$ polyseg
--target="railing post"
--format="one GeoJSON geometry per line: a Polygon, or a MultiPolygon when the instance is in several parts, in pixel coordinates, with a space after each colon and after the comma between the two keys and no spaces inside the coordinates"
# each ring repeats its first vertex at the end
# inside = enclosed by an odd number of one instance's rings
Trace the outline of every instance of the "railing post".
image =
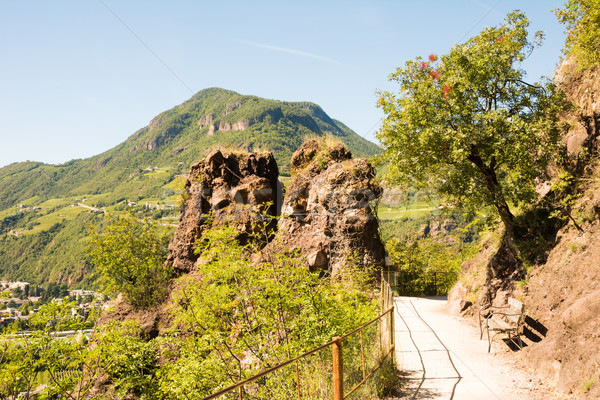
{"type": "Polygon", "coordinates": [[[343,365],[342,346],[342,342],[340,337],[335,337],[332,339],[334,342],[332,349],[333,355],[333,400],[343,400],[344,396],[343,391],[343,365]]]}

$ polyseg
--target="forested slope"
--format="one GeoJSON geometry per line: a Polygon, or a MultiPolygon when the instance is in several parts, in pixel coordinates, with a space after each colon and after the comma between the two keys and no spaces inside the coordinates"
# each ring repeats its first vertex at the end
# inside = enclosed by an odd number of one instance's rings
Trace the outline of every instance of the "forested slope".
{"type": "Polygon", "coordinates": [[[355,133],[342,123],[331,119],[317,104],[306,102],[286,102],[243,95],[217,87],[200,91],[187,101],[159,115],[116,147],[96,156],[55,165],[32,162],[15,163],[0,169],[0,274],[3,278],[28,280],[38,283],[48,280],[75,283],[84,279],[87,270],[83,256],[83,239],[90,223],[99,223],[103,218],[89,214],[107,212],[119,212],[131,208],[128,203],[136,202],[135,209],[149,218],[160,219],[166,224],[176,224],[178,194],[184,180],[180,175],[185,174],[191,164],[201,159],[211,150],[217,148],[232,150],[272,151],[284,176],[288,173],[290,156],[308,136],[332,136],[344,142],[354,156],[367,157],[378,153],[378,147],[355,133]]]}

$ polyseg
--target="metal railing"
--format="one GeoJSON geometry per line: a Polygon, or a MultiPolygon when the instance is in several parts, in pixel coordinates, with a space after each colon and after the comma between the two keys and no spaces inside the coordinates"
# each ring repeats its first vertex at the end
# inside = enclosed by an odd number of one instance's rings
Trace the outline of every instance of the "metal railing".
{"type": "Polygon", "coordinates": [[[383,311],[380,315],[350,332],[340,337],[334,337],[331,341],[291,359],[274,366],[248,378],[203,398],[202,400],[216,399],[228,394],[238,393],[236,399],[255,398],[262,380],[271,375],[290,366],[295,366],[293,377],[295,388],[294,396],[298,399],[307,398],[324,398],[324,391],[315,397],[314,393],[303,394],[303,382],[301,378],[301,372],[300,362],[320,353],[327,348],[332,348],[332,354],[329,363],[322,364],[317,368],[307,369],[313,372],[317,370],[328,375],[328,366],[331,366],[331,379],[326,385],[330,390],[328,397],[337,400],[347,399],[359,389],[383,364],[390,354],[393,362],[394,346],[393,290],[384,279],[382,274],[381,285],[381,306],[383,311]],[[368,330],[377,327],[378,340],[376,344],[380,353],[374,358],[372,353],[365,352],[365,337],[373,338],[373,332],[368,330]],[[352,363],[358,356],[360,352],[359,371],[351,371],[345,374],[344,367],[345,361],[355,366],[356,362],[352,363]],[[347,341],[358,335],[358,341],[344,346],[342,341],[347,341]],[[345,395],[344,386],[353,385],[345,395]],[[374,365],[368,367],[368,361],[374,361],[374,365]],[[253,383],[255,385],[248,390],[244,389],[253,383]]]}

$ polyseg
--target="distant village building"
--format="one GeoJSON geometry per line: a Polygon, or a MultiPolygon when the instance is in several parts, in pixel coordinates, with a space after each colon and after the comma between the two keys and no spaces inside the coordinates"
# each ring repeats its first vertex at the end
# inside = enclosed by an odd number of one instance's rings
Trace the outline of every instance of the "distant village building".
{"type": "Polygon", "coordinates": [[[103,295],[102,294],[92,291],[88,290],[84,290],[78,289],[80,290],[70,290],[69,292],[69,296],[78,297],[83,297],[89,295],[90,295],[94,297],[100,297],[103,295]]]}
{"type": "Polygon", "coordinates": [[[26,286],[30,286],[30,283],[26,282],[12,282],[4,280],[0,282],[1,287],[12,290],[18,287],[19,287],[23,290],[24,290],[26,286]]]}

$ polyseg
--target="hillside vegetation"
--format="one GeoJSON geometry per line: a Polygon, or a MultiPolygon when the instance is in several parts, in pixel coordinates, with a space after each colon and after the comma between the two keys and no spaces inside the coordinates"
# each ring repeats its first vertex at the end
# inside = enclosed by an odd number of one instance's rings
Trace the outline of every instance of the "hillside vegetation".
{"type": "MultiPolygon", "coordinates": [[[[550,179],[537,187],[538,199],[518,215],[519,222],[527,222],[531,229],[522,229],[518,238],[522,259],[522,277],[512,278],[493,273],[505,264],[497,255],[502,253],[498,231],[490,236],[477,256],[463,265],[463,277],[450,296],[450,302],[457,306],[458,300],[470,299],[478,306],[489,304],[500,305],[506,302],[508,296],[524,301],[527,316],[522,334],[526,347],[515,354],[536,373],[564,394],[565,398],[600,399],[600,362],[598,305],[600,297],[598,260],[600,256],[598,239],[600,231],[600,187],[598,179],[600,148],[599,144],[600,130],[600,23],[597,16],[600,4],[599,0],[568,0],[562,10],[556,10],[560,20],[567,25],[566,56],[557,69],[554,82],[565,94],[572,107],[560,115],[561,121],[569,125],[569,131],[561,138],[568,155],[549,169],[550,179]]],[[[470,311],[477,314],[475,306],[470,311]]]]}
{"type": "Polygon", "coordinates": [[[91,268],[84,263],[83,248],[89,225],[102,223],[104,212],[119,213],[133,206],[137,212],[168,225],[177,224],[178,196],[184,180],[182,176],[192,163],[202,158],[212,149],[219,148],[234,150],[264,150],[273,152],[284,176],[288,172],[290,156],[307,137],[328,135],[339,139],[357,156],[372,156],[378,152],[378,147],[359,136],[343,124],[329,117],[318,105],[307,102],[285,102],[244,95],[218,88],[202,90],[182,104],[162,113],[119,145],[97,156],[55,165],[32,162],[16,163],[0,169],[0,276],[9,279],[20,279],[34,282],[57,281],[74,284],[83,280],[91,268]]]}

